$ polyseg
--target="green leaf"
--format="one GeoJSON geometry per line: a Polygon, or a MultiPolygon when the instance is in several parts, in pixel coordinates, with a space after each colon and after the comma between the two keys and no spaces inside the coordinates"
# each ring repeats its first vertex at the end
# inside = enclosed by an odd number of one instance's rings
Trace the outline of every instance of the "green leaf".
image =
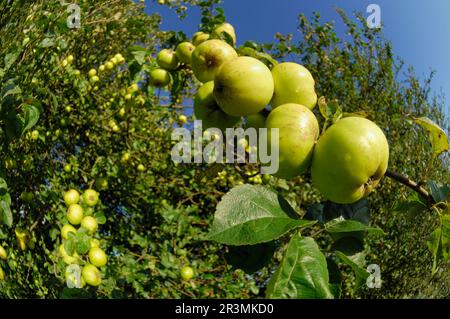
{"type": "Polygon", "coordinates": [[[69,256],[73,256],[76,250],[76,236],[74,233],[70,232],[68,233],[68,237],[64,244],[64,248],[67,253],[69,256]]]}
{"type": "Polygon", "coordinates": [[[351,268],[355,274],[356,278],[356,285],[358,288],[362,286],[366,281],[369,275],[369,274],[365,269],[361,267],[353,261],[343,253],[339,251],[335,251],[336,255],[340,260],[342,262],[347,265],[351,267],[351,268]]]}
{"type": "Polygon", "coordinates": [[[450,259],[450,215],[443,215],[441,221],[442,224],[441,229],[441,246],[442,256],[444,260],[444,262],[448,262],[450,259]]]}
{"type": "Polygon", "coordinates": [[[277,246],[274,242],[269,242],[256,245],[246,246],[232,246],[228,248],[228,252],[225,254],[225,258],[228,264],[232,265],[233,267],[241,269],[250,274],[255,272],[265,266],[272,258],[277,246]]]}
{"type": "Polygon", "coordinates": [[[89,251],[90,247],[91,238],[88,236],[86,232],[77,232],[76,239],[76,250],[78,254],[85,254],[89,251]]]}
{"type": "Polygon", "coordinates": [[[319,109],[322,116],[327,120],[331,120],[333,123],[337,121],[342,115],[342,110],[337,100],[334,100],[327,102],[325,97],[321,96],[318,100],[319,109]]]}
{"type": "Polygon", "coordinates": [[[3,95],[3,99],[7,97],[7,96],[21,94],[22,92],[21,88],[18,86],[13,86],[11,89],[7,90],[5,94],[3,95]]]}
{"type": "Polygon", "coordinates": [[[335,238],[340,238],[345,237],[348,233],[359,232],[363,232],[371,234],[380,235],[386,235],[380,228],[376,227],[372,227],[365,225],[358,221],[354,220],[348,220],[336,219],[325,224],[325,229],[335,238]]]}
{"type": "Polygon", "coordinates": [[[267,288],[267,298],[295,298],[304,299],[333,298],[329,285],[329,277],[326,258],[320,250],[316,242],[311,237],[302,237],[299,235],[294,235],[291,239],[284,257],[279,267],[271,279],[267,288]]]}
{"type": "Polygon", "coordinates": [[[433,264],[432,273],[434,274],[436,270],[437,266],[437,263],[441,249],[441,227],[438,227],[431,233],[428,240],[427,241],[427,245],[433,256],[433,264]]]}
{"type": "Polygon", "coordinates": [[[22,108],[24,112],[24,121],[23,126],[22,133],[34,126],[37,122],[39,118],[40,114],[40,112],[38,108],[37,107],[33,105],[26,104],[22,106],[22,108]]]}
{"type": "Polygon", "coordinates": [[[364,249],[364,243],[360,239],[353,237],[344,237],[337,240],[332,244],[331,249],[336,251],[340,251],[345,254],[345,255],[350,256],[357,254],[363,251],[364,249]]]}
{"type": "Polygon", "coordinates": [[[12,226],[13,220],[12,212],[10,207],[11,203],[11,198],[9,192],[8,194],[7,184],[5,180],[1,178],[0,179],[0,221],[7,226],[10,227],[12,226]]]}
{"type": "Polygon", "coordinates": [[[442,153],[448,151],[449,147],[448,137],[443,129],[438,126],[438,125],[428,118],[424,117],[414,118],[414,122],[418,124],[424,128],[429,134],[429,138],[432,146],[433,152],[433,156],[434,158],[438,156],[442,153]]]}
{"type": "Polygon", "coordinates": [[[102,224],[101,225],[106,223],[106,218],[103,212],[98,212],[94,214],[95,219],[97,220],[98,224],[102,224]]]}
{"type": "Polygon", "coordinates": [[[268,242],[278,238],[294,228],[312,226],[316,221],[307,221],[299,219],[294,210],[285,199],[271,190],[262,186],[242,185],[234,188],[224,196],[217,207],[210,233],[209,238],[218,242],[231,245],[251,245],[259,243],[268,242]]]}
{"type": "Polygon", "coordinates": [[[449,194],[450,193],[450,189],[447,185],[439,186],[437,183],[433,181],[429,181],[428,184],[430,191],[431,194],[436,203],[449,201],[448,200],[449,194]]]}

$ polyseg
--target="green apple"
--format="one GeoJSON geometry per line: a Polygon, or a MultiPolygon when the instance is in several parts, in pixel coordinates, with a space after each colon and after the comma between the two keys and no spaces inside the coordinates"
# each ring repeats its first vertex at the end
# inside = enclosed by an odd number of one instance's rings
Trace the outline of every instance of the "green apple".
{"type": "Polygon", "coordinates": [[[31,133],[31,139],[33,140],[37,140],[39,137],[39,131],[37,130],[33,130],[31,133]]]}
{"type": "Polygon", "coordinates": [[[355,202],[369,194],[377,185],[387,170],[389,155],[389,149],[387,140],[383,132],[376,124],[369,120],[361,117],[348,117],[340,120],[330,127],[319,139],[314,151],[312,163],[312,181],[314,186],[329,200],[337,203],[346,204],[355,202]]]}
{"type": "Polygon", "coordinates": [[[104,251],[100,248],[96,247],[93,248],[91,248],[88,255],[89,256],[89,260],[91,264],[97,267],[101,267],[107,264],[107,256],[104,251]]]}
{"type": "Polygon", "coordinates": [[[70,224],[75,225],[79,225],[81,222],[84,216],[84,212],[82,207],[78,204],[71,204],[68,209],[67,214],[67,218],[70,224]]]}
{"type": "Polygon", "coordinates": [[[192,38],[192,42],[194,46],[197,46],[206,41],[210,38],[210,35],[204,32],[200,31],[194,34],[192,38]]]}
{"type": "Polygon", "coordinates": [[[131,158],[131,154],[127,152],[126,152],[122,154],[121,158],[121,162],[124,163],[128,162],[130,159],[131,158]]]}
{"type": "Polygon", "coordinates": [[[177,46],[176,51],[176,55],[179,61],[180,61],[185,64],[190,65],[191,63],[191,58],[192,54],[196,47],[191,43],[189,42],[182,42],[177,46]]]}
{"type": "Polygon", "coordinates": [[[101,283],[101,274],[97,267],[94,267],[96,266],[89,264],[87,264],[83,267],[82,272],[82,276],[87,284],[93,286],[99,286],[101,283]]]}
{"type": "Polygon", "coordinates": [[[4,280],[5,279],[5,275],[3,270],[0,266],[0,281],[4,280]]]}
{"type": "Polygon", "coordinates": [[[194,270],[189,266],[184,266],[180,271],[181,277],[185,280],[189,280],[193,278],[194,276],[194,270]]]}
{"type": "Polygon", "coordinates": [[[89,206],[91,207],[96,205],[98,203],[99,197],[99,193],[92,189],[86,189],[82,196],[83,201],[89,206]]]}
{"type": "Polygon", "coordinates": [[[28,244],[31,239],[31,235],[29,231],[27,230],[23,230],[19,228],[16,228],[15,231],[16,238],[19,249],[20,250],[24,251],[28,245],[28,244]]]}
{"type": "Polygon", "coordinates": [[[222,38],[222,34],[225,33],[229,36],[231,37],[233,45],[237,44],[236,43],[236,37],[234,28],[231,24],[227,23],[224,23],[222,24],[214,29],[214,30],[211,34],[212,37],[217,38],[222,38]]]}
{"type": "Polygon", "coordinates": [[[101,72],[104,72],[106,68],[105,69],[105,65],[101,64],[103,65],[100,65],[98,69],[100,73],[101,72]]]}
{"type": "Polygon", "coordinates": [[[121,55],[123,54],[118,53],[113,57],[119,62],[117,63],[121,64],[125,63],[125,58],[121,55]]]}
{"type": "Polygon", "coordinates": [[[94,76],[98,73],[97,72],[95,69],[90,69],[88,72],[88,76],[92,78],[94,76]]]}
{"type": "Polygon", "coordinates": [[[34,197],[34,196],[33,192],[22,192],[20,196],[20,198],[21,198],[23,202],[27,203],[31,203],[34,197]]]}
{"type": "Polygon", "coordinates": [[[207,82],[213,80],[220,68],[224,63],[237,57],[237,54],[233,47],[221,40],[214,39],[212,40],[207,40],[196,47],[192,54],[191,61],[192,59],[192,69],[197,79],[202,82],[207,82]]]}
{"type": "Polygon", "coordinates": [[[271,150],[271,128],[279,128],[279,138],[277,142],[279,149],[279,171],[273,175],[280,178],[289,179],[304,173],[309,167],[313,153],[314,146],[319,135],[319,126],[316,118],[312,111],[303,105],[289,103],[280,106],[271,111],[266,121],[266,126],[268,129],[268,142],[271,150]]]}
{"type": "Polygon", "coordinates": [[[94,217],[90,216],[85,216],[81,222],[81,227],[82,227],[87,230],[90,234],[94,234],[97,231],[98,227],[98,223],[96,219],[94,217]]]}
{"type": "Polygon", "coordinates": [[[223,64],[216,76],[214,82],[214,96],[218,104],[226,114],[233,116],[245,116],[258,113],[263,110],[270,101],[272,97],[274,89],[274,84],[271,72],[265,64],[258,60],[252,57],[242,56],[227,62],[223,64]]]}
{"type": "Polygon", "coordinates": [[[149,84],[155,87],[163,87],[167,86],[170,82],[170,75],[168,71],[164,69],[159,68],[155,69],[154,69],[149,72],[149,84]]]}
{"type": "Polygon", "coordinates": [[[241,119],[238,117],[234,117],[230,116],[223,112],[221,108],[217,104],[213,95],[214,81],[209,81],[202,85],[198,90],[194,98],[194,114],[197,119],[202,121],[202,129],[214,128],[218,128],[224,130],[227,128],[231,128],[241,119]]]}
{"type": "Polygon", "coordinates": [[[91,249],[94,248],[98,248],[100,247],[100,243],[98,239],[92,239],[90,243],[90,247],[91,249]]]}
{"type": "Polygon", "coordinates": [[[139,164],[137,167],[137,169],[140,173],[141,172],[145,171],[145,166],[143,164],[139,164]]]}
{"type": "MultiPolygon", "coordinates": [[[[92,83],[95,83],[99,81],[100,80],[98,76],[96,75],[95,75],[91,77],[90,80],[92,83]]],[[[95,88],[94,86],[94,90],[95,92],[95,88]]]]}
{"type": "Polygon", "coordinates": [[[102,190],[106,190],[108,187],[108,182],[107,178],[103,177],[99,177],[98,179],[97,177],[95,184],[97,189],[102,190]]]}
{"type": "Polygon", "coordinates": [[[72,55],[68,55],[66,59],[69,64],[73,63],[74,60],[74,56],[72,55]]]}
{"type": "Polygon", "coordinates": [[[133,93],[137,92],[139,89],[139,87],[137,83],[134,83],[127,88],[127,92],[132,94],[133,93]]]}
{"type": "Polygon", "coordinates": [[[66,205],[69,206],[73,204],[77,204],[78,203],[80,199],[80,195],[77,190],[73,189],[71,189],[64,193],[63,198],[66,205]]]}
{"type": "Polygon", "coordinates": [[[169,70],[174,70],[178,68],[179,64],[178,58],[177,57],[175,53],[172,49],[163,49],[157,54],[156,61],[159,66],[164,69],[169,70]]]}
{"type": "Polygon", "coordinates": [[[73,226],[69,224],[65,224],[62,228],[61,231],[61,235],[64,240],[66,240],[68,237],[68,235],[71,231],[74,235],[78,232],[76,230],[73,226]]]}
{"type": "Polygon", "coordinates": [[[0,247],[0,259],[5,260],[7,260],[7,254],[5,249],[1,246],[0,247]]]}
{"type": "Polygon", "coordinates": [[[72,165],[71,164],[68,164],[64,165],[63,169],[66,173],[70,173],[72,169],[72,165]]]}
{"type": "Polygon", "coordinates": [[[311,109],[313,109],[317,102],[317,95],[315,91],[315,82],[309,70],[299,64],[290,62],[286,62],[277,65],[272,69],[272,73],[274,82],[274,94],[271,102],[272,108],[274,108],[280,105],[288,103],[293,103],[303,105],[311,109]]]}
{"type": "Polygon", "coordinates": [[[112,70],[114,67],[114,63],[110,61],[109,61],[104,64],[106,65],[104,65],[107,70],[112,70]]]}
{"type": "Polygon", "coordinates": [[[183,115],[179,115],[178,120],[180,123],[185,124],[189,121],[188,120],[186,116],[182,114],[183,115]]]}

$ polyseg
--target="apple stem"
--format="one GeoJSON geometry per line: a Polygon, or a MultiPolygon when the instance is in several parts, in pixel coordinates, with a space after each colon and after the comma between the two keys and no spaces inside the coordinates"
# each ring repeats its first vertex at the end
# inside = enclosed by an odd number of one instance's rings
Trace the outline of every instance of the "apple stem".
{"type": "Polygon", "coordinates": [[[437,203],[435,201],[428,191],[414,181],[410,179],[406,176],[388,169],[385,174],[385,176],[387,176],[396,181],[410,188],[426,199],[427,203],[431,206],[432,206],[437,203]]]}

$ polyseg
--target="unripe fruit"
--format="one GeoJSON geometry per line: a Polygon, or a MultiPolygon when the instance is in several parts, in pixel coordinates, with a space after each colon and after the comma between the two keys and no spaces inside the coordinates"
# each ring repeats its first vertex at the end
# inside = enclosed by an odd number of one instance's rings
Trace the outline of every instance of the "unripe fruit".
{"type": "Polygon", "coordinates": [[[82,272],[82,276],[88,285],[95,286],[97,286],[101,284],[101,274],[99,270],[94,265],[88,264],[83,267],[82,272]]]}
{"type": "Polygon", "coordinates": [[[129,88],[128,86],[127,92],[129,93],[133,93],[138,91],[139,89],[139,87],[137,83],[133,83],[132,86],[131,84],[129,88]]]}
{"type": "Polygon", "coordinates": [[[33,140],[37,140],[39,137],[39,131],[37,130],[33,130],[31,134],[31,139],[33,140]]]}
{"type": "Polygon", "coordinates": [[[199,31],[194,34],[192,38],[192,42],[194,46],[197,46],[206,41],[210,38],[210,35],[201,31],[199,31]]]}
{"type": "Polygon", "coordinates": [[[68,236],[69,233],[73,233],[75,235],[77,231],[76,230],[72,225],[68,224],[67,224],[63,226],[61,230],[61,235],[64,240],[65,240],[69,237],[68,236]]]}
{"type": "Polygon", "coordinates": [[[74,60],[74,56],[72,55],[68,55],[66,59],[69,64],[71,64],[74,60]]]}
{"type": "Polygon", "coordinates": [[[121,162],[124,163],[130,160],[131,156],[130,153],[127,152],[123,154],[121,158],[121,162]]]}
{"type": "Polygon", "coordinates": [[[89,260],[91,264],[97,267],[101,267],[107,264],[107,257],[105,253],[101,248],[95,247],[93,248],[91,248],[89,252],[89,260]]]}
{"type": "Polygon", "coordinates": [[[79,257],[77,253],[75,252],[73,255],[73,256],[68,255],[68,254],[65,249],[64,244],[61,244],[59,247],[59,252],[62,257],[63,257],[63,261],[67,264],[73,264],[77,262],[79,257]]]}
{"type": "Polygon", "coordinates": [[[3,270],[0,266],[0,281],[3,281],[5,279],[5,275],[3,270]]]}
{"type": "Polygon", "coordinates": [[[149,74],[149,81],[150,85],[157,87],[163,87],[169,84],[170,82],[170,75],[168,71],[163,69],[157,68],[159,69],[153,69],[149,74]]]}
{"type": "Polygon", "coordinates": [[[96,75],[97,73],[98,72],[94,69],[90,69],[88,73],[89,77],[92,77],[96,75]]]}
{"type": "Polygon", "coordinates": [[[184,280],[189,280],[193,278],[194,276],[194,271],[191,267],[187,266],[184,266],[181,270],[180,272],[181,276],[184,280]]]}
{"type": "Polygon", "coordinates": [[[137,168],[137,170],[141,172],[145,171],[145,166],[143,164],[139,164],[137,168]]]}
{"type": "Polygon", "coordinates": [[[178,121],[183,124],[186,124],[188,121],[186,116],[185,115],[181,115],[178,117],[178,121]]]}
{"type": "Polygon", "coordinates": [[[87,230],[90,234],[92,234],[96,232],[98,228],[98,224],[96,219],[94,217],[90,216],[85,216],[81,222],[81,227],[82,227],[87,230]]]}
{"type": "Polygon", "coordinates": [[[79,202],[80,198],[80,194],[74,189],[70,189],[70,190],[66,192],[63,196],[64,201],[67,206],[69,206],[73,204],[77,204],[79,202]]]}
{"type": "Polygon", "coordinates": [[[104,66],[103,64],[99,66],[99,72],[104,72],[106,68],[105,69],[105,64],[104,66]]]}
{"type": "Polygon", "coordinates": [[[195,49],[195,47],[192,43],[188,42],[182,42],[177,46],[176,51],[176,55],[179,61],[185,64],[191,65],[191,59],[192,53],[195,49]]]}
{"type": "Polygon", "coordinates": [[[227,23],[224,23],[222,24],[216,28],[214,30],[211,35],[212,37],[219,38],[223,37],[223,33],[225,33],[229,36],[231,37],[233,45],[237,44],[236,43],[236,36],[234,28],[231,24],[227,23]]]}
{"type": "Polygon", "coordinates": [[[84,216],[84,212],[82,207],[80,205],[76,204],[71,204],[68,209],[67,214],[67,218],[69,222],[73,225],[79,225],[81,222],[84,216]]]}
{"type": "MultiPolygon", "coordinates": [[[[98,76],[94,75],[95,76],[92,76],[90,80],[91,80],[92,83],[95,83],[99,81],[100,80],[98,76]]],[[[93,90],[96,91],[95,86],[93,90]]],[[[98,87],[97,88],[98,90],[98,87]]]]}
{"type": "Polygon", "coordinates": [[[91,249],[94,248],[98,248],[100,247],[100,243],[99,240],[95,239],[92,239],[90,243],[90,247],[91,249]]]}
{"type": "Polygon", "coordinates": [[[82,196],[83,200],[87,205],[91,207],[96,205],[98,203],[99,197],[99,193],[92,189],[87,189],[83,194],[82,196]]]}
{"type": "Polygon", "coordinates": [[[109,70],[112,70],[114,68],[114,64],[110,61],[109,61],[105,63],[105,68],[109,70]]]}
{"type": "Polygon", "coordinates": [[[5,260],[7,260],[7,254],[5,249],[1,246],[0,247],[0,259],[5,260]]]}
{"type": "Polygon", "coordinates": [[[64,165],[63,169],[66,173],[70,173],[72,169],[72,165],[71,164],[68,164],[64,165]]]}
{"type": "Polygon", "coordinates": [[[169,70],[174,70],[178,68],[179,62],[177,56],[176,56],[174,51],[170,49],[162,49],[158,54],[156,58],[156,61],[159,66],[164,69],[169,70]]]}

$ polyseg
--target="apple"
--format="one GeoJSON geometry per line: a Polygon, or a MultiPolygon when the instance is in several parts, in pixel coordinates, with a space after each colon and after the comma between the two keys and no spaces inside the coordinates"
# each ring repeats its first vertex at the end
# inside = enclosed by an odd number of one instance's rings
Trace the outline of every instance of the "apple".
{"type": "Polygon", "coordinates": [[[90,69],[88,73],[89,77],[92,77],[96,75],[97,73],[98,72],[94,69],[90,69]]]}
{"type": "Polygon", "coordinates": [[[145,166],[143,164],[139,164],[137,167],[137,170],[141,172],[145,171],[145,166]]]}
{"type": "Polygon", "coordinates": [[[98,248],[100,247],[100,243],[98,239],[92,239],[90,243],[90,247],[91,249],[94,248],[98,248]]]}
{"type": "Polygon", "coordinates": [[[88,255],[89,256],[89,260],[91,264],[97,267],[101,267],[107,264],[107,256],[104,251],[100,248],[96,247],[93,248],[91,248],[88,255]]]}
{"type": "Polygon", "coordinates": [[[105,69],[105,65],[101,64],[103,65],[100,65],[98,69],[100,73],[101,72],[104,72],[106,68],[105,69]]]}
{"type": "Polygon", "coordinates": [[[33,192],[22,192],[20,196],[20,198],[21,198],[23,202],[27,203],[31,203],[34,197],[34,196],[33,192]]]}
{"type": "Polygon", "coordinates": [[[97,267],[94,267],[96,266],[89,264],[87,264],[83,267],[82,272],[82,276],[87,284],[93,286],[99,286],[101,283],[101,274],[97,267]]]}
{"type": "Polygon", "coordinates": [[[92,234],[96,232],[98,228],[98,224],[96,219],[94,217],[90,216],[85,216],[81,222],[81,227],[82,227],[87,230],[90,234],[92,234]]]}
{"type": "Polygon", "coordinates": [[[210,35],[204,32],[200,31],[194,34],[192,38],[192,42],[194,46],[197,46],[206,41],[210,38],[210,35]]]}
{"type": "Polygon", "coordinates": [[[130,160],[131,156],[131,154],[127,152],[126,152],[122,154],[121,158],[121,162],[124,163],[130,160]]]}
{"type": "Polygon", "coordinates": [[[71,64],[74,60],[74,56],[72,55],[68,55],[66,59],[69,64],[71,64]]]}
{"type": "Polygon", "coordinates": [[[27,230],[23,230],[19,228],[16,228],[15,231],[16,238],[19,249],[20,250],[24,251],[29,244],[29,242],[31,239],[31,235],[29,231],[27,230]]]}
{"type": "Polygon", "coordinates": [[[211,34],[212,37],[217,38],[222,38],[222,34],[225,33],[229,35],[231,37],[233,45],[237,44],[236,43],[236,37],[234,28],[231,24],[227,23],[224,23],[222,24],[214,29],[214,30],[211,34]]]}
{"type": "Polygon", "coordinates": [[[180,61],[185,64],[190,65],[191,63],[191,59],[192,53],[195,49],[196,48],[192,43],[188,42],[182,42],[177,46],[176,51],[176,55],[179,61],[180,61]]]}
{"type": "Polygon", "coordinates": [[[125,62],[125,58],[121,55],[123,54],[117,53],[114,57],[118,62],[119,64],[123,64],[125,62]]]}
{"type": "Polygon", "coordinates": [[[70,224],[75,225],[79,225],[81,222],[83,218],[84,214],[83,208],[78,204],[71,204],[68,209],[67,214],[67,218],[70,224]]]}
{"type": "Polygon", "coordinates": [[[181,270],[180,272],[181,276],[184,280],[189,280],[193,278],[194,276],[194,270],[189,266],[184,266],[181,270]]]}
{"type": "Polygon", "coordinates": [[[64,240],[66,240],[68,238],[68,234],[71,232],[75,234],[76,234],[77,231],[76,230],[73,226],[69,224],[66,224],[62,227],[61,231],[61,235],[64,240]]]}
{"type": "Polygon", "coordinates": [[[92,189],[86,189],[82,196],[83,201],[89,206],[91,207],[96,205],[98,203],[99,197],[99,193],[92,189]]]}
{"type": "Polygon", "coordinates": [[[112,70],[114,68],[114,64],[110,61],[109,61],[105,63],[105,68],[108,70],[112,70]]]}
{"type": "Polygon", "coordinates": [[[245,116],[258,113],[263,110],[270,101],[272,97],[274,89],[274,85],[272,75],[268,67],[260,61],[252,57],[242,56],[224,63],[217,74],[214,81],[214,96],[218,104],[226,114],[233,116],[245,116]]]}
{"type": "Polygon", "coordinates": [[[315,82],[309,70],[299,64],[290,62],[286,62],[277,65],[272,69],[272,73],[274,82],[274,94],[271,103],[273,109],[280,105],[288,103],[293,103],[303,105],[311,109],[313,109],[317,102],[317,95],[315,91],[315,82]]]}
{"type": "MultiPolygon", "coordinates": [[[[95,75],[91,77],[90,80],[92,83],[95,83],[99,81],[100,80],[98,76],[96,75],[95,75]]],[[[95,91],[98,89],[95,89],[95,86],[93,90],[95,91]]]]}
{"type": "Polygon", "coordinates": [[[157,54],[156,59],[157,64],[162,68],[168,70],[174,70],[178,68],[179,64],[178,58],[177,57],[175,53],[172,49],[163,49],[157,54]]]}
{"type": "Polygon", "coordinates": [[[108,187],[108,179],[104,177],[98,177],[95,183],[97,189],[102,190],[106,190],[108,187]]]}
{"type": "Polygon", "coordinates": [[[221,67],[224,63],[237,57],[237,54],[233,47],[223,41],[216,39],[211,40],[207,40],[196,47],[192,54],[191,61],[192,59],[192,69],[197,79],[202,82],[207,82],[213,80],[221,67]]]}
{"type": "Polygon", "coordinates": [[[80,70],[76,69],[74,70],[73,71],[73,75],[78,76],[81,74],[80,70]]]}
{"type": "Polygon", "coordinates": [[[170,82],[170,75],[168,71],[163,69],[157,68],[158,69],[153,69],[149,74],[149,84],[155,87],[163,87],[167,86],[170,82]]]}
{"type": "Polygon", "coordinates": [[[7,260],[7,254],[5,249],[1,246],[0,247],[0,259],[5,260],[7,260]]]}
{"type": "Polygon", "coordinates": [[[221,108],[217,104],[213,95],[214,81],[209,81],[202,85],[198,90],[194,98],[194,114],[197,119],[202,121],[202,125],[203,129],[214,128],[218,128],[224,130],[227,128],[232,128],[241,118],[230,116],[223,112],[221,108]]]}
{"type": "Polygon", "coordinates": [[[126,101],[130,101],[132,99],[132,95],[133,94],[129,93],[125,95],[124,98],[126,101]]]}
{"type": "Polygon", "coordinates": [[[312,163],[312,183],[320,191],[323,196],[331,201],[342,204],[347,204],[355,202],[369,194],[377,185],[387,170],[389,155],[389,148],[387,140],[383,132],[376,124],[369,120],[361,117],[347,117],[340,120],[328,128],[318,141],[314,151],[312,163]]]}
{"type": "Polygon", "coordinates": [[[139,87],[137,83],[134,83],[128,87],[127,90],[128,93],[133,93],[138,91],[139,89],[139,87]]]}
{"type": "Polygon", "coordinates": [[[178,117],[178,121],[183,124],[185,124],[189,121],[188,120],[186,116],[182,114],[183,115],[179,115],[178,117]]]}
{"type": "Polygon", "coordinates": [[[33,140],[37,140],[39,137],[39,131],[37,130],[33,130],[31,133],[31,139],[33,140]]]}
{"type": "Polygon", "coordinates": [[[80,194],[74,189],[69,189],[63,196],[63,198],[66,205],[69,206],[73,204],[77,204],[79,202],[80,198],[80,194]]]}
{"type": "Polygon", "coordinates": [[[4,280],[5,279],[5,275],[3,270],[0,266],[0,281],[4,280]]]}
{"type": "Polygon", "coordinates": [[[290,103],[279,106],[271,111],[266,121],[266,126],[268,129],[268,136],[269,150],[272,146],[271,141],[271,128],[279,128],[279,140],[277,141],[279,149],[279,171],[272,175],[280,178],[289,179],[304,173],[310,166],[312,156],[315,143],[319,135],[319,127],[317,119],[310,109],[302,105],[290,103]]]}

